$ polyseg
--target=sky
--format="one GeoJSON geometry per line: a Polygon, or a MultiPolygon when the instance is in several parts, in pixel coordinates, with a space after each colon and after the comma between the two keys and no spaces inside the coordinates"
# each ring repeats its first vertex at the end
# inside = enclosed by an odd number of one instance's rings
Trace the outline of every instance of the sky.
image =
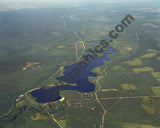
{"type": "Polygon", "coordinates": [[[160,0],[0,0],[0,3],[10,3],[8,2],[13,3],[18,3],[16,2],[25,3],[49,3],[47,2],[51,3],[55,3],[53,2],[59,3],[74,2],[98,2],[96,1],[101,2],[113,2],[111,3],[118,2],[147,2],[160,1],[160,0]]]}
{"type": "Polygon", "coordinates": [[[18,9],[32,7],[36,8],[37,7],[45,7],[60,4],[58,5],[62,4],[60,5],[67,4],[71,4],[88,3],[92,3],[96,2],[101,3],[101,2],[108,3],[132,3],[130,2],[135,3],[140,2],[149,3],[153,3],[160,4],[160,0],[0,0],[0,10],[14,9],[18,9]]]}

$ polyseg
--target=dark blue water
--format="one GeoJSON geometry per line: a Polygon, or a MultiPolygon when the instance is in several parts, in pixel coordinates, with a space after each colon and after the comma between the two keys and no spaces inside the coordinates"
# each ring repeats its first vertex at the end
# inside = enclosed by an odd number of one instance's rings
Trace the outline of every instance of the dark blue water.
{"type": "MultiPolygon", "coordinates": [[[[76,90],[80,92],[91,92],[95,90],[95,84],[91,83],[88,79],[89,75],[90,76],[94,77],[98,75],[90,71],[96,67],[100,66],[104,64],[103,61],[109,61],[108,56],[110,54],[116,51],[111,47],[107,47],[107,48],[104,52],[103,56],[102,57],[98,57],[91,61],[91,62],[85,70],[84,72],[83,70],[79,76],[73,75],[73,78],[75,79],[71,79],[70,83],[75,84],[76,84],[76,86],[68,85],[64,85],[52,87],[48,89],[43,87],[43,88],[38,89],[31,92],[31,95],[36,98],[36,101],[42,103],[52,102],[61,99],[61,97],[59,93],[59,91],[66,90],[76,90]]],[[[74,67],[78,67],[76,62],[75,64],[74,64],[67,66],[64,67],[65,71],[63,72],[64,76],[69,77],[66,75],[71,72],[74,67]]],[[[55,78],[58,80],[63,76],[55,78]]],[[[62,79],[62,81],[67,82],[65,79],[62,79]]]]}

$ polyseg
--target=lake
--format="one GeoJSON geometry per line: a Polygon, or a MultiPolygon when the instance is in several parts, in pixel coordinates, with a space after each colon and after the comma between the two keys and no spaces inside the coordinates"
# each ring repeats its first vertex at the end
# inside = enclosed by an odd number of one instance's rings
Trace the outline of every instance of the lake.
{"type": "MultiPolygon", "coordinates": [[[[73,75],[74,79],[72,79],[70,83],[72,84],[76,84],[76,86],[68,85],[55,86],[53,87],[47,88],[43,87],[39,89],[32,91],[31,94],[35,99],[36,97],[36,101],[40,103],[46,103],[60,100],[61,98],[60,94],[59,93],[60,91],[69,90],[75,90],[77,91],[86,93],[87,92],[91,92],[95,90],[95,84],[91,83],[88,79],[89,75],[90,76],[94,77],[98,75],[90,71],[93,69],[104,64],[103,61],[109,61],[108,55],[114,53],[112,52],[117,52],[111,47],[107,47],[107,48],[104,52],[103,56],[95,58],[96,59],[92,60],[90,64],[88,64],[88,66],[84,72],[83,70],[79,76],[74,76],[73,75]]],[[[67,76],[68,73],[72,71],[73,68],[77,66],[77,63],[73,63],[75,64],[69,65],[64,67],[65,71],[63,72],[64,76],[67,76]]],[[[59,77],[55,78],[58,80],[61,78],[59,77]]],[[[64,80],[63,80],[63,81],[67,82],[64,80]]]]}

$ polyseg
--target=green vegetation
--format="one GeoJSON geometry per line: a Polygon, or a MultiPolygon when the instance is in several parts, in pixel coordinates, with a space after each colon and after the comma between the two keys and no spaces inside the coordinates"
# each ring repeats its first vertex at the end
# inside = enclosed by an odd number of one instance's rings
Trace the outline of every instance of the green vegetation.
{"type": "MultiPolygon", "coordinates": [[[[146,9],[144,4],[142,8],[136,5],[132,5],[125,8],[120,5],[116,8],[112,5],[101,5],[85,6],[84,5],[67,8],[50,8],[28,9],[4,12],[0,12],[0,17],[6,18],[2,22],[5,33],[0,32],[0,63],[0,84],[1,88],[0,93],[0,128],[39,128],[43,127],[50,128],[60,128],[59,124],[64,128],[100,128],[103,122],[105,128],[160,128],[159,118],[160,112],[160,72],[159,65],[160,59],[159,55],[160,51],[159,28],[160,25],[157,18],[159,14],[152,11],[159,11],[153,5],[148,5],[152,9],[146,9]],[[136,21],[121,33],[117,39],[109,44],[117,51],[109,55],[109,61],[105,61],[103,65],[91,70],[98,75],[94,77],[88,77],[89,81],[96,85],[96,90],[92,92],[86,93],[70,90],[64,91],[60,91],[60,95],[64,97],[63,100],[44,104],[37,103],[30,93],[34,89],[42,87],[47,87],[56,86],[57,81],[55,77],[60,76],[66,70],[62,67],[75,63],[84,53],[88,53],[88,48],[93,48],[98,44],[100,40],[107,38],[109,32],[124,16],[124,12],[128,12],[135,15],[136,21]],[[69,18],[71,14],[79,19],[79,21],[69,18]],[[77,57],[75,48],[77,44],[77,57]],[[84,41],[84,44],[79,42],[84,41]]],[[[62,83],[65,85],[69,83],[62,83]]]]}

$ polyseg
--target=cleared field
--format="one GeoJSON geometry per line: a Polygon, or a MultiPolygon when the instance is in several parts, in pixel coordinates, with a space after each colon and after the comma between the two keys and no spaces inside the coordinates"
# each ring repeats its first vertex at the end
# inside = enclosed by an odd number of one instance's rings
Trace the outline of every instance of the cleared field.
{"type": "Polygon", "coordinates": [[[38,62],[33,62],[35,63],[29,62],[25,63],[28,65],[24,67],[23,66],[23,70],[27,70],[26,69],[33,66],[34,65],[38,65],[40,63],[38,62]]]}
{"type": "Polygon", "coordinates": [[[160,79],[158,79],[156,80],[160,82],[160,79]]]}
{"type": "Polygon", "coordinates": [[[62,45],[60,46],[57,47],[59,48],[64,48],[66,46],[62,45]]]}
{"type": "Polygon", "coordinates": [[[122,89],[125,90],[137,90],[137,88],[132,84],[121,84],[122,89]]]}
{"type": "Polygon", "coordinates": [[[157,55],[157,53],[146,53],[148,54],[144,54],[144,55],[140,57],[143,58],[149,58],[153,57],[157,55]]]}
{"type": "Polygon", "coordinates": [[[131,66],[138,65],[142,65],[142,62],[140,58],[135,58],[131,61],[122,62],[128,64],[131,66]]]}
{"type": "Polygon", "coordinates": [[[155,113],[155,105],[151,102],[153,101],[148,98],[148,97],[144,97],[142,102],[141,107],[150,115],[156,114],[155,113]]]}
{"type": "Polygon", "coordinates": [[[102,72],[100,68],[101,67],[97,67],[91,71],[95,72],[93,73],[98,73],[102,74],[102,72]]]}
{"type": "Polygon", "coordinates": [[[141,72],[144,72],[149,71],[153,72],[155,70],[151,67],[146,67],[142,68],[133,68],[133,71],[137,74],[141,72]]]}
{"type": "Polygon", "coordinates": [[[120,39],[122,40],[117,40],[113,41],[115,42],[113,45],[113,47],[119,51],[120,51],[121,54],[126,55],[124,54],[129,54],[130,51],[133,50],[134,46],[133,44],[135,43],[132,42],[129,44],[126,43],[130,41],[128,40],[127,40],[124,38],[120,39]]]}
{"type": "Polygon", "coordinates": [[[119,65],[116,65],[111,69],[116,70],[125,70],[125,68],[123,68],[123,67],[119,65]]]}
{"type": "Polygon", "coordinates": [[[101,91],[105,92],[106,91],[120,91],[117,89],[101,89],[101,91]]]}
{"type": "Polygon", "coordinates": [[[151,87],[151,89],[156,96],[160,96],[160,87],[151,87]]]}
{"type": "Polygon", "coordinates": [[[59,36],[61,34],[58,32],[51,32],[52,35],[59,36]]]}
{"type": "Polygon", "coordinates": [[[121,123],[122,128],[158,128],[160,127],[156,127],[149,125],[136,124],[130,123],[121,123]]]}
{"type": "Polygon", "coordinates": [[[147,49],[148,52],[155,52],[160,53],[160,51],[158,51],[154,49],[147,49]]]}
{"type": "Polygon", "coordinates": [[[44,116],[39,113],[37,113],[33,116],[31,116],[31,119],[34,120],[45,120],[49,117],[44,116]]]}
{"type": "Polygon", "coordinates": [[[152,72],[152,74],[151,72],[152,76],[156,78],[158,82],[159,81],[160,83],[160,72],[152,72]]]}
{"type": "Polygon", "coordinates": [[[160,57],[158,57],[157,58],[160,62],[160,57]]]}
{"type": "Polygon", "coordinates": [[[152,72],[151,75],[152,73],[153,77],[158,78],[160,78],[160,72],[152,72]]]}
{"type": "Polygon", "coordinates": [[[66,121],[64,120],[59,120],[58,122],[65,128],[66,126],[66,121]]]}

